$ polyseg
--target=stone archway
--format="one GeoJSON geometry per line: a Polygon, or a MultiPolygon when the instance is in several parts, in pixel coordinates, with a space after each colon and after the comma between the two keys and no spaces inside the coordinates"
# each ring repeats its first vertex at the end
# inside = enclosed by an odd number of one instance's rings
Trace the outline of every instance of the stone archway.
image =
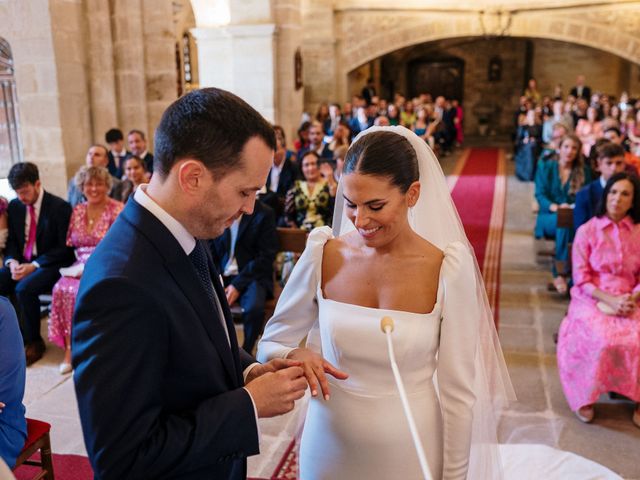
{"type": "Polygon", "coordinates": [[[585,7],[571,9],[522,11],[498,14],[470,12],[456,14],[409,10],[392,12],[375,10],[369,11],[343,9],[335,12],[335,29],[338,34],[340,59],[339,73],[344,73],[387,53],[409,46],[447,38],[466,37],[483,37],[499,35],[559,40],[600,49],[619,56],[640,65],[640,7],[622,3],[616,5],[585,7]]]}

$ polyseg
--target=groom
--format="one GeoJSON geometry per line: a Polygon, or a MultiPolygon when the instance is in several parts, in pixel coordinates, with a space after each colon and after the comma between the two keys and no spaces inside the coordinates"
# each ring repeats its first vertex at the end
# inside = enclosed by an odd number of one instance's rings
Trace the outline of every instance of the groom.
{"type": "Polygon", "coordinates": [[[298,362],[281,359],[261,365],[239,347],[220,278],[203,240],[217,237],[242,214],[251,214],[257,191],[263,186],[272,161],[276,140],[271,126],[245,102],[226,91],[210,88],[192,92],[175,101],[164,113],[156,133],[154,174],[149,185],[141,185],[87,263],[79,290],[72,331],[72,352],[75,386],[86,447],[97,480],[120,479],[246,479],[246,457],[259,453],[257,418],[274,416],[290,411],[306,389],[306,381],[298,362]]]}

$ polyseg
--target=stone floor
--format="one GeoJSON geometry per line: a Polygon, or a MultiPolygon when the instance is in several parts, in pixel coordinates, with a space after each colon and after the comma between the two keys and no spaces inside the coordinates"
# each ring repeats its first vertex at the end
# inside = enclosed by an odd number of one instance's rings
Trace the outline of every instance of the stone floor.
{"type": "MultiPolygon", "coordinates": [[[[542,247],[534,242],[532,231],[535,218],[531,211],[532,185],[519,182],[513,176],[513,162],[509,162],[507,209],[502,258],[500,316],[500,336],[508,365],[519,400],[506,415],[501,426],[501,440],[517,443],[542,443],[561,449],[573,452],[602,464],[629,480],[640,480],[640,463],[637,458],[640,448],[640,430],[631,423],[632,405],[628,402],[613,401],[603,398],[596,408],[596,421],[590,425],[584,425],[575,418],[565,402],[558,378],[553,337],[567,308],[567,300],[547,292],[546,285],[550,278],[549,265],[536,261],[536,249],[542,247]]],[[[63,352],[50,345],[44,359],[27,370],[27,388],[25,400],[28,415],[53,423],[52,442],[54,452],[85,454],[71,376],[61,376],[56,369],[63,352]]],[[[442,160],[445,172],[451,171],[458,155],[453,155],[442,160]]]]}

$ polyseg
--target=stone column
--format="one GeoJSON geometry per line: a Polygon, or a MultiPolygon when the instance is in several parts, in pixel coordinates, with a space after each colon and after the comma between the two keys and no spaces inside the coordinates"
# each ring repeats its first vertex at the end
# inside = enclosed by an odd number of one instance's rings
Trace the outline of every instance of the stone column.
{"type": "Polygon", "coordinates": [[[141,0],[110,0],[112,7],[112,24],[114,63],[118,119],[119,126],[123,129],[124,133],[133,128],[143,130],[149,138],[151,133],[148,128],[147,113],[144,45],[141,0]]]}
{"type": "Polygon", "coordinates": [[[255,25],[231,25],[216,27],[201,27],[191,30],[198,44],[198,58],[200,87],[217,87],[231,91],[242,98],[254,107],[269,121],[275,121],[275,69],[274,44],[275,24],[257,24],[255,25]]]}
{"type": "Polygon", "coordinates": [[[335,46],[333,0],[302,0],[302,6],[303,44],[302,53],[304,68],[304,82],[305,86],[304,99],[304,107],[307,112],[314,114],[320,103],[335,100],[337,95],[344,96],[342,91],[338,92],[336,78],[336,68],[337,54],[335,46]]]}
{"type": "Polygon", "coordinates": [[[152,150],[154,132],[164,111],[173,100],[177,99],[177,69],[175,51],[175,36],[173,32],[171,0],[143,0],[143,21],[145,62],[144,66],[146,90],[146,99],[149,149],[152,150]]]}
{"type": "Polygon", "coordinates": [[[304,92],[304,87],[295,91],[295,54],[297,49],[301,48],[302,37],[300,0],[274,0],[274,19],[277,26],[276,47],[276,112],[275,121],[282,126],[287,136],[287,143],[291,148],[299,124],[303,108],[304,92]]]}
{"type": "MultiPolygon", "coordinates": [[[[85,39],[86,21],[82,1],[49,0],[49,5],[58,87],[59,110],[66,169],[62,172],[68,176],[74,175],[79,166],[84,163],[86,153],[93,136],[91,126],[88,56],[85,39]]],[[[45,114],[44,108],[39,115],[45,114]]]]}
{"type": "Polygon", "coordinates": [[[118,126],[116,91],[114,76],[114,61],[109,4],[108,0],[86,0],[85,9],[87,21],[88,53],[90,88],[91,110],[93,142],[104,143],[104,136],[107,130],[118,126]]]}
{"type": "MultiPolygon", "coordinates": [[[[0,17],[2,21],[2,35],[9,43],[13,54],[18,104],[18,118],[23,149],[23,159],[38,165],[44,186],[49,191],[64,197],[66,193],[66,176],[65,153],[63,144],[56,62],[49,5],[49,0],[34,0],[27,2],[20,0],[10,0],[6,2],[0,2],[0,17]]],[[[5,176],[9,171],[2,171],[1,175],[5,176]]]]}

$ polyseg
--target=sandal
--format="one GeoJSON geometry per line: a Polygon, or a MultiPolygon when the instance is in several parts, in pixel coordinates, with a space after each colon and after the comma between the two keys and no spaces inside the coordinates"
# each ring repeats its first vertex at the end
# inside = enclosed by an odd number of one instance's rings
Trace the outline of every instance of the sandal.
{"type": "Polygon", "coordinates": [[[566,279],[562,276],[558,276],[553,279],[553,285],[555,289],[559,294],[564,295],[568,292],[568,287],[566,279]]]}

